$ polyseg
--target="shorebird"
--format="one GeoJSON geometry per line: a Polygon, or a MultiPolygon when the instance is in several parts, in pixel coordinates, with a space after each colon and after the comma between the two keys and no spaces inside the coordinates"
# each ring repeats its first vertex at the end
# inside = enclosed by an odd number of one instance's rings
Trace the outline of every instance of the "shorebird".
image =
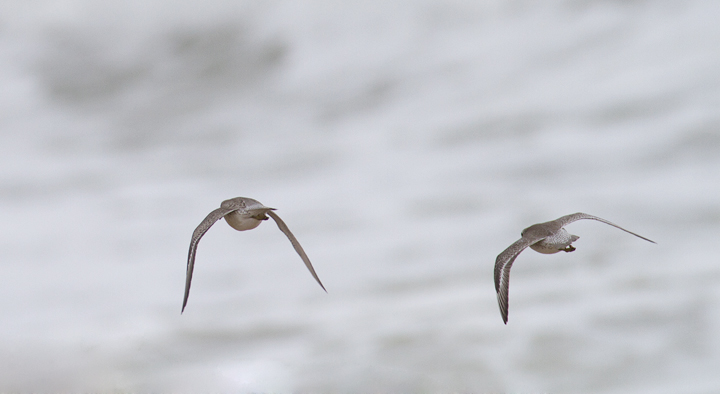
{"type": "Polygon", "coordinates": [[[274,212],[275,208],[270,208],[251,198],[237,197],[222,202],[220,208],[213,210],[197,227],[194,231],[190,243],[187,266],[184,299],[181,314],[187,305],[193,272],[197,245],[202,237],[214,223],[224,217],[227,223],[236,230],[241,231],[257,228],[261,222],[268,219],[268,216],[274,219],[281,231],[286,235],[312,275],[319,285],[327,292],[317,275],[309,259],[298,241],[281,218],[274,212]]]}
{"type": "Polygon", "coordinates": [[[523,230],[521,234],[521,239],[515,242],[497,256],[494,271],[494,279],[498,302],[503,321],[507,325],[508,317],[508,298],[510,270],[514,261],[521,252],[528,247],[540,253],[547,254],[553,254],[561,251],[570,252],[577,250],[571,244],[580,237],[568,233],[563,227],[578,220],[585,219],[597,220],[617,228],[649,242],[655,242],[625,229],[604,219],[584,213],[575,213],[563,216],[555,220],[542,223],[535,224],[523,230]]]}

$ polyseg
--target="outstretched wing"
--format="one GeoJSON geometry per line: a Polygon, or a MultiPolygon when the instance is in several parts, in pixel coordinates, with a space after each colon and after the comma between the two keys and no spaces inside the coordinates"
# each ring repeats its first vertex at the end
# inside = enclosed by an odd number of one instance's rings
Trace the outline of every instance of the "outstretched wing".
{"type": "Polygon", "coordinates": [[[277,214],[272,211],[267,211],[266,214],[275,220],[280,230],[287,236],[295,250],[300,256],[308,269],[319,285],[327,292],[317,275],[308,257],[304,251],[300,244],[284,222],[277,214]]]}
{"type": "Polygon", "coordinates": [[[566,225],[581,219],[590,219],[594,220],[599,221],[612,226],[649,242],[654,243],[655,242],[642,236],[632,232],[602,218],[587,214],[583,213],[576,213],[568,215],[559,218],[554,221],[560,223],[560,227],[564,227],[566,225]]]}
{"type": "Polygon", "coordinates": [[[509,278],[510,270],[514,261],[521,252],[529,246],[543,239],[542,237],[523,237],[511,245],[497,256],[494,271],[494,279],[498,302],[503,321],[507,325],[509,304],[508,300],[509,292],[509,278]]]}
{"type": "Polygon", "coordinates": [[[186,276],[186,280],[184,298],[181,313],[183,312],[188,300],[194,266],[196,250],[199,242],[202,237],[214,223],[226,215],[240,208],[240,206],[233,205],[219,208],[211,212],[200,224],[194,231],[191,240],[188,257],[186,276]]]}

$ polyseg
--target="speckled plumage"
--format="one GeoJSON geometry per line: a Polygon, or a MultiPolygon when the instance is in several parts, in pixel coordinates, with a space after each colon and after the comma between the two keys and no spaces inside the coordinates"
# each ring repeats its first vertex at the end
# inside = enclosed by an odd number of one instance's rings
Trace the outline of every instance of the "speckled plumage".
{"type": "Polygon", "coordinates": [[[188,257],[184,298],[181,313],[187,305],[193,272],[197,245],[202,237],[214,223],[224,217],[229,225],[239,231],[249,230],[255,228],[263,221],[271,217],[277,224],[280,230],[287,236],[295,250],[299,255],[312,275],[321,287],[326,291],[318,277],[309,259],[298,241],[281,218],[273,212],[276,208],[270,208],[253,199],[242,197],[236,197],[222,202],[221,207],[212,211],[197,227],[194,231],[191,239],[188,257]]]}
{"type": "Polygon", "coordinates": [[[509,274],[513,263],[519,254],[528,247],[540,253],[551,254],[561,251],[571,252],[576,249],[570,245],[580,237],[568,233],[563,227],[575,221],[583,219],[590,219],[599,221],[615,227],[650,242],[655,242],[625,229],[604,219],[584,213],[576,213],[560,217],[555,220],[533,225],[523,230],[521,234],[522,238],[512,244],[497,257],[494,269],[494,279],[498,302],[503,321],[507,325],[508,317],[509,274]]]}

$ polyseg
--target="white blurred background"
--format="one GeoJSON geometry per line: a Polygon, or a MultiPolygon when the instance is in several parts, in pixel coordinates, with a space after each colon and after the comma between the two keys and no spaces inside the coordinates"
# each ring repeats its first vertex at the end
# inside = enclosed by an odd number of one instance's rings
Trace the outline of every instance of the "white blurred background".
{"type": "Polygon", "coordinates": [[[720,391],[720,266],[716,251],[720,228],[720,1],[415,1],[395,2],[103,1],[14,1],[0,3],[0,338],[0,392],[191,392],[202,391],[405,392],[708,393],[720,391]],[[501,323],[492,278],[494,259],[529,225],[579,211],[595,214],[658,242],[656,246],[598,222],[578,221],[567,229],[580,236],[575,253],[542,255],[529,250],[520,255],[512,271],[509,325],[501,323]],[[193,230],[223,199],[248,196],[277,209],[308,253],[328,293],[315,283],[283,234],[271,221],[241,234],[219,221],[200,243],[191,297],[184,315],[180,314],[188,245],[193,230]]]}

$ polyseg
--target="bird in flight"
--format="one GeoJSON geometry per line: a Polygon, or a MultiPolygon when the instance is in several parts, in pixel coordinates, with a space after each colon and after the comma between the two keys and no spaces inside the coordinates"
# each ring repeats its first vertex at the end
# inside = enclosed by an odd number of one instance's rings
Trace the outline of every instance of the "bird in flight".
{"type": "Polygon", "coordinates": [[[497,256],[494,271],[494,280],[499,306],[503,321],[507,325],[508,317],[508,298],[510,270],[514,261],[521,252],[528,247],[540,253],[547,254],[553,254],[561,251],[570,252],[577,250],[571,244],[580,238],[569,233],[562,227],[578,220],[585,219],[590,219],[602,222],[617,228],[649,242],[655,242],[625,229],[604,219],[584,213],[574,213],[551,221],[535,224],[523,230],[521,234],[521,239],[515,242],[497,256]]]}
{"type": "Polygon", "coordinates": [[[281,218],[274,212],[275,208],[270,208],[251,198],[237,197],[222,202],[220,208],[213,210],[197,227],[194,231],[190,243],[187,266],[184,298],[181,313],[187,305],[193,272],[197,247],[200,240],[213,224],[224,217],[227,223],[236,230],[243,231],[256,228],[263,221],[271,217],[277,224],[280,230],[286,235],[312,275],[319,285],[327,292],[317,275],[309,259],[298,241],[281,218]]]}

